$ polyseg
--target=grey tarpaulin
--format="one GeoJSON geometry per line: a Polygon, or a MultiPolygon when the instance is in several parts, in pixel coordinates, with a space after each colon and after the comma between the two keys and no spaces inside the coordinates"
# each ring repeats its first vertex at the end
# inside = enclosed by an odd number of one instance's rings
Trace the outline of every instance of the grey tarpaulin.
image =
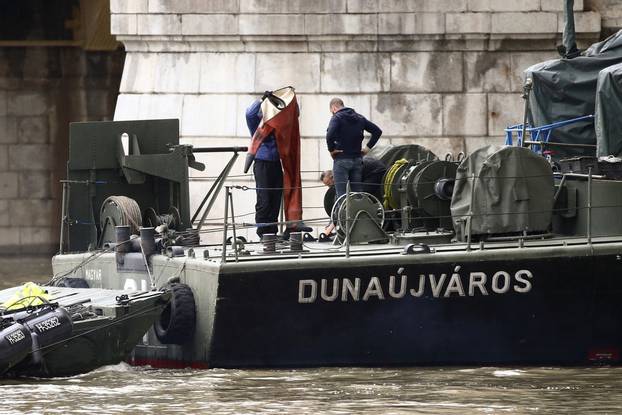
{"type": "Polygon", "coordinates": [[[430,160],[430,161],[439,159],[433,152],[422,146],[415,144],[395,145],[390,144],[386,145],[377,145],[373,147],[369,154],[371,156],[382,161],[387,166],[393,165],[397,160],[404,159],[417,161],[430,160]]]}
{"type": "MultiPolygon", "coordinates": [[[[533,81],[533,88],[529,96],[530,111],[529,116],[530,123],[534,126],[540,126],[548,124],[595,113],[596,87],[599,72],[603,69],[622,62],[622,30],[603,41],[594,44],[579,56],[572,59],[557,59],[544,62],[529,67],[524,73],[525,79],[531,77],[533,81]]],[[[554,131],[550,141],[554,142],[596,145],[596,140],[593,122],[581,122],[554,131]]],[[[555,159],[583,155],[596,155],[592,149],[551,147],[555,159]]]]}
{"type": "Polygon", "coordinates": [[[466,240],[466,226],[468,215],[472,214],[471,232],[473,235],[518,233],[524,231],[545,231],[550,227],[553,204],[554,187],[552,170],[549,163],[542,157],[523,147],[507,147],[487,146],[475,151],[462,162],[458,167],[451,205],[452,222],[459,240],[466,240]]]}
{"type": "Polygon", "coordinates": [[[597,157],[605,157],[611,155],[620,157],[622,154],[622,63],[604,69],[599,73],[598,80],[596,98],[596,113],[595,122],[597,141],[597,157]]]}

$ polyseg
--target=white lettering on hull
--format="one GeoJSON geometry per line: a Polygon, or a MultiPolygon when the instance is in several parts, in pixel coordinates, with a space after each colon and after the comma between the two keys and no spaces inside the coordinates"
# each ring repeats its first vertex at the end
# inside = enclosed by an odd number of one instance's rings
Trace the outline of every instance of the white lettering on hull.
{"type": "Polygon", "coordinates": [[[433,274],[421,274],[413,278],[409,289],[409,277],[405,274],[403,268],[398,269],[397,275],[390,275],[386,278],[372,276],[365,286],[361,278],[328,278],[299,280],[298,289],[298,304],[311,304],[317,301],[330,302],[356,302],[360,301],[402,299],[409,293],[412,298],[426,297],[441,298],[487,296],[494,294],[507,294],[512,290],[517,293],[522,294],[530,292],[533,286],[533,273],[529,270],[518,270],[514,274],[501,270],[494,273],[490,279],[485,272],[473,272],[460,274],[461,266],[456,266],[450,276],[445,273],[439,275],[433,274]]]}

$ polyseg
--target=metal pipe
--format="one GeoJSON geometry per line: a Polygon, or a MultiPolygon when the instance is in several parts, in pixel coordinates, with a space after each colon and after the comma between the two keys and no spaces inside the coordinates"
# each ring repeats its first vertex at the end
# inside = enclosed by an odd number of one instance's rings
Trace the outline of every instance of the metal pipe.
{"type": "Polygon", "coordinates": [[[280,206],[279,213],[279,234],[283,235],[284,231],[283,229],[284,223],[284,192],[282,191],[280,206]]]}
{"type": "Polygon", "coordinates": [[[574,5],[574,0],[565,0],[564,5],[564,19],[565,21],[562,38],[564,52],[562,57],[570,59],[578,56],[579,52],[577,48],[573,7],[574,5]]]}
{"type": "Polygon", "coordinates": [[[67,214],[66,198],[69,184],[63,181],[62,186],[62,190],[61,213],[61,222],[60,233],[59,250],[59,254],[64,254],[64,237],[67,214]]]}
{"type": "Polygon", "coordinates": [[[473,212],[473,204],[475,188],[475,174],[473,174],[472,177],[472,186],[470,195],[469,214],[468,218],[467,219],[467,230],[468,228],[467,237],[467,246],[466,250],[469,251],[471,250],[471,232],[473,212]]]}
{"type": "Polygon", "coordinates": [[[232,146],[230,147],[196,147],[198,148],[193,147],[192,150],[193,153],[203,153],[224,152],[235,152],[233,153],[242,152],[246,152],[249,148],[245,146],[232,146]]]}
{"type": "Polygon", "coordinates": [[[524,141],[525,144],[535,144],[544,146],[559,147],[563,147],[584,148],[596,148],[596,145],[582,144],[564,143],[550,142],[546,142],[534,141],[530,140],[528,141],[524,141]]]}
{"type": "Polygon", "coordinates": [[[350,182],[348,179],[346,186],[346,197],[345,201],[346,205],[346,233],[345,237],[346,253],[346,258],[349,258],[350,252],[350,201],[349,203],[350,195],[350,182]]]}
{"type": "MultiPolygon", "coordinates": [[[[222,188],[225,179],[228,175],[230,171],[238,157],[238,153],[234,153],[230,160],[221,173],[216,181],[212,186],[210,193],[213,189],[214,193],[205,210],[202,215],[198,225],[197,226],[197,230],[200,230],[206,218],[214,204],[217,196],[222,188]]],[[[208,193],[197,210],[193,218],[195,218],[205,202],[210,195],[209,191],[208,193]]]]}
{"type": "Polygon", "coordinates": [[[233,246],[235,258],[235,262],[238,262],[238,244],[236,230],[235,220],[234,207],[232,193],[228,187],[227,191],[230,202],[231,216],[232,220],[232,224],[233,240],[234,246],[233,246]]]}
{"type": "Polygon", "coordinates": [[[527,143],[526,138],[527,122],[529,110],[529,94],[532,87],[532,82],[533,82],[531,78],[527,78],[523,87],[523,93],[522,98],[525,99],[524,112],[523,123],[522,127],[521,140],[521,146],[525,148],[527,143]]]}
{"type": "Polygon", "coordinates": [[[591,245],[591,227],[592,205],[592,169],[591,165],[588,169],[588,189],[587,212],[587,241],[588,245],[591,245]]]}
{"type": "Polygon", "coordinates": [[[228,228],[228,221],[229,199],[228,195],[230,191],[230,187],[226,186],[225,208],[224,217],[224,228],[223,232],[222,253],[222,258],[221,256],[222,263],[226,263],[226,244],[228,228]]]}

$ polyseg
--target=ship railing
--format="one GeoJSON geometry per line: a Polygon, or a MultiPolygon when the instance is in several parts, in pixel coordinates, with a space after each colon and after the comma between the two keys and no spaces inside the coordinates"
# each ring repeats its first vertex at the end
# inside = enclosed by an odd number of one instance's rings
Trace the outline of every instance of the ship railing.
{"type": "Polygon", "coordinates": [[[595,149],[596,145],[587,144],[554,142],[550,141],[553,131],[559,128],[574,124],[585,122],[590,123],[594,123],[594,115],[586,115],[575,118],[535,127],[526,123],[509,126],[505,130],[506,137],[505,144],[511,146],[529,146],[535,152],[542,155],[548,147],[567,147],[576,148],[595,149]],[[514,136],[516,133],[516,139],[514,136]]]}
{"type": "MultiPolygon", "coordinates": [[[[287,221],[281,220],[271,223],[238,222],[240,218],[255,214],[251,212],[236,215],[233,203],[233,191],[253,191],[259,189],[255,187],[235,185],[226,185],[225,190],[225,214],[223,218],[218,218],[204,224],[215,228],[201,230],[201,233],[215,233],[222,232],[222,248],[221,257],[223,262],[227,262],[227,251],[229,244],[235,248],[238,240],[238,231],[242,229],[247,230],[262,225],[277,225],[282,227],[295,224],[300,221],[287,221]]],[[[476,213],[471,210],[466,214],[461,214],[460,218],[465,221],[466,250],[471,250],[473,246],[472,220],[479,216],[552,214],[566,212],[566,207],[554,207],[560,194],[559,188],[554,195],[553,202],[553,208],[549,210],[513,211],[476,213]]],[[[607,208],[622,208],[622,205],[593,206],[592,199],[592,180],[605,177],[591,174],[591,168],[586,175],[570,173],[565,174],[557,173],[558,178],[562,178],[559,184],[561,188],[567,177],[582,177],[588,181],[586,206],[575,206],[577,212],[584,209],[588,211],[586,218],[587,223],[586,230],[587,234],[576,237],[586,238],[588,244],[592,244],[592,216],[594,209],[607,208]]],[[[525,231],[518,235],[490,237],[486,241],[491,242],[518,240],[519,246],[523,246],[525,240],[549,238],[553,236],[549,231],[536,233],[525,231]]],[[[342,244],[334,246],[321,248],[305,245],[309,250],[334,251],[344,250],[345,257],[350,255],[350,242],[349,233],[357,219],[347,216],[346,221],[345,239],[342,244]]],[[[461,180],[471,180],[475,185],[471,186],[471,207],[473,200],[476,184],[481,180],[504,180],[508,179],[546,177],[545,175],[509,176],[491,178],[472,175],[461,180]]],[[[314,226],[326,225],[330,218],[326,217],[304,218],[306,224],[314,226]]],[[[430,219],[451,220],[455,218],[451,215],[425,216],[424,219],[430,219]]],[[[404,208],[385,210],[386,213],[400,213],[404,208]]],[[[313,185],[309,186],[302,186],[303,189],[310,188],[325,187],[322,185],[313,185]]],[[[480,239],[478,243],[480,249],[483,249],[484,240],[480,239]]],[[[238,252],[234,249],[235,262],[239,261],[238,252]]],[[[348,184],[348,197],[345,198],[347,204],[350,193],[350,184],[348,184]]]]}

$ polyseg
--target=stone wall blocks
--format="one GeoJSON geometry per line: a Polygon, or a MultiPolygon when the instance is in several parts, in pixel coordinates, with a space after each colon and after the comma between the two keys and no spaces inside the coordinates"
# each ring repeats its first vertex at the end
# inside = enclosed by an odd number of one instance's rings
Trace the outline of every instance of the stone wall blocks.
{"type": "Polygon", "coordinates": [[[511,74],[510,78],[511,84],[511,91],[518,92],[522,92],[523,82],[523,74],[526,69],[535,64],[553,59],[558,59],[559,55],[554,50],[549,52],[543,52],[511,53],[510,57],[511,67],[511,74]]]}
{"type": "Polygon", "coordinates": [[[210,94],[206,95],[187,95],[183,96],[183,114],[181,117],[181,135],[186,136],[201,136],[206,137],[229,136],[234,136],[236,131],[237,119],[238,114],[231,110],[236,108],[237,103],[237,99],[235,95],[223,95],[210,94]]]}
{"type": "Polygon", "coordinates": [[[477,33],[490,33],[491,29],[491,13],[448,13],[445,15],[446,21],[446,31],[448,34],[477,33]]]}
{"type": "Polygon", "coordinates": [[[378,33],[384,35],[389,35],[394,34],[398,35],[419,34],[423,35],[428,34],[441,34],[445,33],[445,15],[442,13],[380,13],[378,16],[378,33]]]}
{"type": "Polygon", "coordinates": [[[149,0],[149,4],[148,13],[160,13],[187,14],[196,13],[200,14],[219,13],[239,13],[240,9],[240,0],[177,0],[173,1],[169,0],[149,0]]]}
{"type": "Polygon", "coordinates": [[[322,55],[322,67],[320,71],[322,92],[329,93],[343,93],[364,92],[368,93],[388,91],[390,83],[390,60],[388,54],[370,53],[326,53],[322,55]]]}
{"type": "Polygon", "coordinates": [[[266,53],[266,54],[256,54],[255,81],[255,91],[260,92],[277,89],[281,87],[291,85],[300,93],[311,92],[318,92],[320,89],[320,55],[315,53],[314,54],[304,53],[266,53]]]}
{"type": "MultiPolygon", "coordinates": [[[[564,11],[564,1],[556,0],[540,0],[541,4],[541,11],[564,11]]],[[[582,11],[584,8],[584,0],[574,0],[574,4],[573,9],[575,11],[582,11]]]]}
{"type": "Polygon", "coordinates": [[[137,23],[138,27],[137,30],[139,35],[181,35],[182,21],[180,14],[142,14],[137,16],[138,20],[137,23]]]}
{"type": "Polygon", "coordinates": [[[248,53],[200,53],[200,76],[199,91],[202,93],[246,92],[254,90],[256,54],[248,53]]]}
{"type": "Polygon", "coordinates": [[[19,197],[26,199],[47,199],[51,197],[52,180],[48,172],[21,172],[19,175],[19,197]]]}
{"type": "Polygon", "coordinates": [[[443,96],[443,135],[460,136],[479,136],[487,134],[487,119],[486,115],[487,107],[486,94],[448,94],[443,96]]]}
{"type": "Polygon", "coordinates": [[[129,53],[126,55],[125,66],[122,77],[120,87],[120,92],[145,93],[154,91],[156,74],[159,69],[157,65],[158,61],[158,54],[154,53],[129,53]]]}
{"type": "Polygon", "coordinates": [[[178,94],[143,94],[140,96],[137,119],[162,119],[171,118],[182,119],[182,105],[184,95],[178,94]]]}
{"type": "MultiPolygon", "coordinates": [[[[2,227],[10,225],[9,207],[9,203],[8,200],[0,200],[0,227],[2,227]]],[[[0,233],[3,237],[0,237],[0,245],[2,245],[2,241],[7,236],[1,233],[4,228],[0,228],[0,233]]]]}
{"type": "Polygon", "coordinates": [[[10,211],[12,225],[41,226],[49,226],[55,224],[55,220],[53,219],[54,207],[53,199],[23,199],[19,200],[9,200],[9,213],[10,211]]]}
{"type": "Polygon", "coordinates": [[[40,252],[48,253],[58,245],[58,237],[53,227],[49,226],[25,227],[24,226],[19,228],[19,239],[21,247],[27,247],[29,254],[40,252]]]}
{"type": "Polygon", "coordinates": [[[40,92],[14,91],[16,92],[9,92],[8,97],[7,113],[10,115],[24,115],[28,116],[35,115],[42,115],[46,113],[49,107],[47,98],[44,93],[40,92]]]}
{"type": "Polygon", "coordinates": [[[17,198],[19,193],[18,188],[18,172],[0,172],[0,199],[10,199],[17,198]]]}
{"type": "Polygon", "coordinates": [[[490,93],[488,96],[488,134],[491,136],[502,136],[505,134],[504,129],[511,125],[522,123],[524,108],[524,101],[521,97],[521,94],[511,94],[513,93],[502,94],[490,93]]]}
{"type": "Polygon", "coordinates": [[[138,114],[140,103],[140,99],[141,95],[137,94],[119,94],[115,108],[114,120],[116,121],[133,120],[138,119],[138,114]]]}
{"type": "MultiPolygon", "coordinates": [[[[301,179],[304,181],[316,181],[319,177],[320,164],[319,160],[321,152],[327,152],[325,141],[321,142],[322,141],[312,138],[303,138],[301,141],[301,179]]],[[[312,189],[303,189],[303,194],[308,191],[312,189]]],[[[318,201],[323,199],[314,199],[318,201]]]]}
{"type": "Polygon", "coordinates": [[[391,58],[391,91],[396,92],[453,92],[462,91],[463,86],[462,77],[463,69],[461,52],[416,52],[414,53],[392,53],[391,58]]]}
{"type": "MultiPolygon", "coordinates": [[[[600,33],[601,29],[601,14],[597,12],[574,12],[575,28],[576,33],[600,33]]],[[[563,13],[558,13],[558,31],[563,33],[564,27],[564,17],[563,13]]]]}
{"type": "Polygon", "coordinates": [[[326,137],[326,130],[331,117],[329,110],[329,103],[332,98],[336,96],[341,98],[344,102],[345,106],[352,108],[357,112],[369,119],[370,119],[370,106],[371,104],[370,95],[332,94],[334,95],[320,94],[312,95],[298,95],[300,108],[300,131],[302,136],[307,137],[326,137]]]}
{"type": "Polygon", "coordinates": [[[48,118],[44,116],[38,116],[34,117],[22,117],[17,120],[17,133],[19,142],[29,144],[44,144],[48,142],[48,118]]]}
{"type": "Polygon", "coordinates": [[[379,10],[386,12],[455,12],[466,11],[467,0],[379,0],[379,10]]]}
{"type": "Polygon", "coordinates": [[[477,92],[481,91],[492,92],[509,92],[511,89],[511,69],[510,54],[503,52],[464,52],[466,90],[470,92],[477,92]]]}
{"type": "Polygon", "coordinates": [[[10,169],[9,162],[9,147],[11,146],[5,145],[0,145],[0,171],[5,171],[10,169]]]}
{"type": "Polygon", "coordinates": [[[269,14],[274,13],[346,13],[346,0],[312,0],[314,1],[305,0],[239,0],[240,4],[239,7],[240,13],[265,13],[269,14]]]}
{"type": "Polygon", "coordinates": [[[4,117],[0,116],[0,144],[6,144],[15,143],[18,141],[17,130],[17,117],[4,117]]]}
{"type": "Polygon", "coordinates": [[[138,32],[138,19],[137,15],[133,14],[112,14],[110,18],[110,26],[111,34],[116,35],[136,35],[138,32]]]}
{"type": "Polygon", "coordinates": [[[147,13],[149,0],[110,0],[110,11],[112,14],[119,13],[147,13]]]}
{"type": "Polygon", "coordinates": [[[373,13],[381,11],[379,8],[379,0],[347,0],[346,7],[348,13],[373,13]]]}
{"type": "Polygon", "coordinates": [[[153,92],[178,93],[197,93],[199,90],[199,80],[201,72],[201,62],[199,54],[187,53],[182,54],[174,53],[158,53],[155,62],[157,69],[155,72],[153,88],[153,92]]]}
{"type": "MultiPolygon", "coordinates": [[[[10,252],[14,252],[19,251],[20,237],[19,232],[20,228],[15,226],[0,227],[0,247],[5,248],[9,248],[10,252]]],[[[10,217],[8,211],[4,216],[0,211],[0,220],[5,220],[3,219],[5,216],[7,221],[10,221],[10,217]]],[[[9,222],[7,225],[11,225],[9,222]]]]}
{"type": "MultiPolygon", "coordinates": [[[[519,11],[523,12],[534,11],[540,11],[540,0],[522,0],[518,1],[502,0],[467,0],[467,7],[468,11],[482,12],[506,12],[519,11]]],[[[556,0],[560,3],[563,1],[556,0]]]]}
{"type": "Polygon", "coordinates": [[[383,130],[383,134],[387,136],[440,136],[442,132],[442,95],[438,94],[378,94],[372,96],[372,113],[371,120],[383,130]]]}
{"type": "Polygon", "coordinates": [[[2,90],[0,90],[0,116],[3,116],[7,114],[7,92],[2,90]]]}
{"type": "Polygon", "coordinates": [[[184,14],[182,17],[182,35],[234,35],[239,33],[238,27],[239,29],[238,15],[228,14],[184,14]]]}
{"type": "Polygon", "coordinates": [[[373,35],[377,34],[377,14],[307,14],[305,17],[305,34],[312,35],[342,34],[363,35],[373,35]]]}
{"type": "Polygon", "coordinates": [[[8,163],[9,169],[13,171],[30,170],[49,171],[52,166],[52,154],[50,145],[38,144],[21,144],[19,145],[10,145],[8,151],[8,163]]]}
{"type": "Polygon", "coordinates": [[[506,13],[492,13],[492,25],[491,32],[497,34],[512,34],[557,33],[557,13],[537,12],[514,13],[510,12],[506,13]]]}
{"type": "Polygon", "coordinates": [[[253,15],[243,14],[239,16],[239,34],[244,35],[301,35],[305,34],[305,15],[301,14],[285,14],[253,15]]]}

